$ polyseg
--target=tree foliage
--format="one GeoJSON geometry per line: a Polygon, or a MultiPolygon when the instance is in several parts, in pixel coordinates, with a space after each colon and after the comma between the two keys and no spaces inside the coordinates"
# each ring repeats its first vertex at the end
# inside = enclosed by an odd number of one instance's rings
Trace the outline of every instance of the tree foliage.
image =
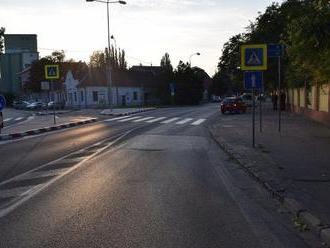
{"type": "Polygon", "coordinates": [[[199,72],[197,68],[191,68],[190,64],[180,61],[179,64],[174,73],[174,80],[176,85],[176,89],[175,102],[178,104],[185,105],[198,104],[202,100],[203,94],[203,80],[199,76],[199,72]]]}
{"type": "Polygon", "coordinates": [[[113,70],[127,70],[127,66],[126,55],[125,51],[119,48],[117,49],[112,46],[110,50],[110,54],[107,48],[103,51],[94,51],[90,57],[90,61],[89,64],[92,69],[100,69],[105,71],[106,70],[108,61],[110,61],[112,71],[113,70]]]}
{"type": "MultiPolygon", "coordinates": [[[[239,46],[243,44],[278,43],[285,45],[286,49],[285,57],[283,58],[282,63],[284,74],[283,82],[284,86],[293,87],[304,85],[306,81],[311,82],[329,82],[330,72],[330,5],[328,0],[288,0],[280,4],[274,3],[267,8],[264,13],[260,13],[256,20],[248,26],[245,33],[233,36],[224,46],[222,51],[222,55],[219,60],[218,71],[214,76],[214,91],[220,94],[236,91],[241,91],[243,84],[242,71],[234,69],[240,65],[239,46]]],[[[271,90],[276,88],[278,79],[277,70],[277,60],[270,57],[268,69],[264,74],[265,90],[271,90]]]]}
{"type": "Polygon", "coordinates": [[[169,104],[171,103],[170,84],[171,82],[172,84],[174,80],[174,76],[173,67],[171,63],[170,55],[167,53],[165,53],[161,60],[160,64],[161,68],[161,72],[159,76],[158,77],[159,85],[158,92],[158,96],[162,104],[169,104]]]}

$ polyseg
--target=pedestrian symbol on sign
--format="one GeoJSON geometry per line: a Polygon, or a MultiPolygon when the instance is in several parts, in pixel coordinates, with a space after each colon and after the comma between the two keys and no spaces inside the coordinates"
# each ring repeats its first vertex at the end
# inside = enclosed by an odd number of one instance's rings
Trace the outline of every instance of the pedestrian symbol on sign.
{"type": "Polygon", "coordinates": [[[45,78],[48,79],[59,79],[59,65],[46,65],[45,68],[45,78]]]}
{"type": "Polygon", "coordinates": [[[249,58],[249,59],[247,63],[249,65],[257,65],[255,66],[259,65],[262,65],[262,63],[258,56],[257,55],[255,51],[252,51],[252,53],[250,57],[249,58]]]}

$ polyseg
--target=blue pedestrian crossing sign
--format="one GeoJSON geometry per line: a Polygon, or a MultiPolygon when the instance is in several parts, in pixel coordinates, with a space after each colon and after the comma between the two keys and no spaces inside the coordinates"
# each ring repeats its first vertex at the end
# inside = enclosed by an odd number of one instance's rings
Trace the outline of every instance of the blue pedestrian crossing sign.
{"type": "Polygon", "coordinates": [[[269,44],[267,49],[268,51],[268,57],[279,57],[283,56],[283,45],[281,44],[269,44]]]}
{"type": "Polygon", "coordinates": [[[245,45],[241,46],[241,69],[247,71],[258,71],[267,70],[267,45],[265,44],[256,44],[254,45],[245,45]]]}
{"type": "Polygon", "coordinates": [[[244,73],[244,74],[245,89],[252,90],[250,89],[262,90],[263,88],[263,72],[261,71],[248,71],[244,73]]]}
{"type": "Polygon", "coordinates": [[[58,79],[60,78],[59,65],[45,65],[45,79],[50,79],[50,80],[54,79],[58,79]]]}

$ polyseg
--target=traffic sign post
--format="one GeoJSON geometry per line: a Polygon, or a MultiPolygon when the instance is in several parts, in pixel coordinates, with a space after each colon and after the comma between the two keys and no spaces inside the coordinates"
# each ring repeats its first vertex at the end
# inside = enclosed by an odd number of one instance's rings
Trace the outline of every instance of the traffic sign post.
{"type": "Polygon", "coordinates": [[[60,78],[60,76],[59,65],[45,65],[45,79],[50,80],[53,94],[53,116],[54,124],[56,124],[56,119],[55,102],[55,92],[54,81],[52,81],[60,78]]]}
{"type": "Polygon", "coordinates": [[[260,128],[260,132],[262,132],[262,113],[261,98],[261,94],[263,87],[263,72],[261,71],[248,71],[244,72],[244,83],[245,89],[250,90],[252,90],[252,99],[253,103],[252,108],[252,146],[255,147],[255,124],[256,104],[255,99],[256,95],[256,91],[257,89],[260,93],[260,99],[259,106],[260,110],[259,112],[260,128]]]}
{"type": "Polygon", "coordinates": [[[281,111],[281,96],[282,92],[281,81],[281,57],[283,56],[284,50],[284,46],[281,44],[269,44],[268,47],[268,57],[273,57],[278,59],[278,98],[279,102],[278,115],[279,113],[278,120],[278,131],[281,132],[282,118],[281,115],[282,115],[281,111]]]}

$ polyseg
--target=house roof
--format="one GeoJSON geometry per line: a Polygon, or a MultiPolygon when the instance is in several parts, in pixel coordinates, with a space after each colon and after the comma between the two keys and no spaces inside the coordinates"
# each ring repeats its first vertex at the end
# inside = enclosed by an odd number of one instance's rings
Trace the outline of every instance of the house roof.
{"type": "MultiPolygon", "coordinates": [[[[156,87],[157,82],[157,78],[150,73],[134,71],[128,70],[130,71],[112,71],[112,86],[123,87],[156,87]]],[[[98,86],[107,86],[107,78],[106,74],[103,70],[99,69],[88,69],[85,73],[85,77],[79,79],[80,82],[79,87],[98,86]]]]}

